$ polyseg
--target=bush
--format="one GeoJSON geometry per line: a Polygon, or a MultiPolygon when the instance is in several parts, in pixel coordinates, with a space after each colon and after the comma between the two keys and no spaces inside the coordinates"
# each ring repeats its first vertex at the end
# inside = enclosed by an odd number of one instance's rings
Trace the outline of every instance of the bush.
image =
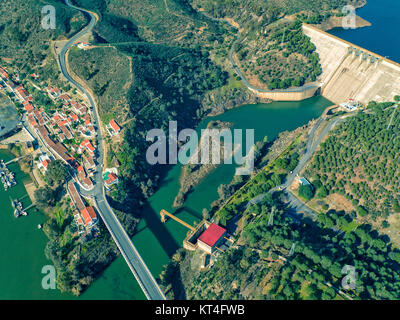
{"type": "Polygon", "coordinates": [[[325,198],[328,194],[326,188],[323,186],[318,189],[316,194],[318,198],[325,198]]]}
{"type": "Polygon", "coordinates": [[[299,188],[299,195],[308,201],[312,199],[314,195],[313,189],[312,189],[311,185],[301,185],[299,188]]]}
{"type": "Polygon", "coordinates": [[[360,206],[358,206],[357,209],[356,208],[358,214],[362,217],[366,216],[368,213],[365,209],[364,207],[360,206]]]}

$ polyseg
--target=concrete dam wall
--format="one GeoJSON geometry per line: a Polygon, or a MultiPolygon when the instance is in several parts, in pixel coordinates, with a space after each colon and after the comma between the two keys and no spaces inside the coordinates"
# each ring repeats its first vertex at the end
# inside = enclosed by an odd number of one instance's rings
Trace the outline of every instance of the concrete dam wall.
{"type": "Polygon", "coordinates": [[[380,102],[387,101],[392,101],[395,95],[400,95],[400,65],[381,56],[346,41],[338,38],[312,26],[304,24],[303,27],[304,32],[316,46],[323,72],[320,78],[321,84],[321,94],[328,99],[338,104],[346,101],[352,98],[365,104],[373,100],[380,102]]]}
{"type": "Polygon", "coordinates": [[[265,91],[263,92],[249,87],[248,89],[254,93],[257,96],[261,98],[265,98],[270,99],[276,101],[300,101],[314,96],[319,88],[316,85],[315,87],[311,87],[302,91],[281,91],[277,90],[271,91],[265,91]]]}

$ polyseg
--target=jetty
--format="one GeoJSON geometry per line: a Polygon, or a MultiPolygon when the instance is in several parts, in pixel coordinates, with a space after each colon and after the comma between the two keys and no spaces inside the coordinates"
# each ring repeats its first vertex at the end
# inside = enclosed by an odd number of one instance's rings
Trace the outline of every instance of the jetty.
{"type": "Polygon", "coordinates": [[[17,218],[21,216],[22,215],[26,216],[27,214],[23,207],[23,206],[22,202],[17,199],[15,199],[13,200],[10,196],[11,203],[14,209],[14,216],[17,218]]]}
{"type": "Polygon", "coordinates": [[[17,218],[21,216],[21,215],[25,216],[29,215],[27,213],[27,211],[36,205],[35,203],[30,204],[28,207],[24,208],[22,202],[20,201],[28,195],[26,195],[19,199],[13,199],[10,197],[9,196],[12,205],[14,209],[14,216],[17,218]]]}

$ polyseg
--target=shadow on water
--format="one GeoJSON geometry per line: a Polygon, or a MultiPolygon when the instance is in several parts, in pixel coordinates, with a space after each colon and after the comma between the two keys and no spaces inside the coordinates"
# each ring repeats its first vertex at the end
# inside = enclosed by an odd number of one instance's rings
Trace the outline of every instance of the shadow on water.
{"type": "MultiPolygon", "coordinates": [[[[175,240],[165,226],[161,221],[159,213],[154,211],[150,204],[146,203],[140,215],[140,216],[146,223],[146,228],[149,228],[152,234],[154,234],[160,244],[169,257],[173,257],[172,256],[180,246],[175,240]]],[[[143,229],[139,231],[143,231],[143,229]]]]}
{"type": "Polygon", "coordinates": [[[202,214],[195,210],[189,207],[185,206],[176,210],[175,214],[179,214],[181,212],[186,212],[190,214],[194,217],[200,220],[202,220],[203,219],[202,214]]]}

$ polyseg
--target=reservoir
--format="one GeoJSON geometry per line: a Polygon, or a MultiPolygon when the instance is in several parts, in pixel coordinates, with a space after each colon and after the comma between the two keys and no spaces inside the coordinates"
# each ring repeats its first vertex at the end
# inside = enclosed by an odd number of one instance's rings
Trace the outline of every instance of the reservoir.
{"type": "Polygon", "coordinates": [[[400,45],[398,42],[398,32],[400,25],[400,2],[396,0],[367,0],[367,5],[357,10],[357,15],[370,22],[373,26],[356,29],[350,29],[336,28],[328,32],[338,37],[348,41],[369,50],[396,62],[400,63],[400,45]]]}
{"type": "MultiPolygon", "coordinates": [[[[181,171],[181,165],[177,164],[171,169],[163,180],[159,189],[149,200],[142,213],[142,219],[132,240],[144,260],[153,274],[157,278],[163,267],[178,248],[182,246],[182,242],[188,230],[187,228],[170,219],[165,224],[161,223],[159,212],[164,209],[172,213],[176,213],[179,218],[190,224],[202,219],[202,208],[209,209],[212,202],[218,198],[217,190],[220,184],[228,184],[232,179],[234,174],[235,166],[222,164],[201,182],[188,197],[182,209],[177,210],[171,207],[179,188],[179,178],[181,171]]],[[[277,102],[269,104],[245,105],[229,111],[221,115],[207,119],[201,122],[198,129],[205,128],[211,120],[227,121],[233,124],[232,129],[254,129],[255,141],[261,141],[266,135],[271,141],[282,131],[294,129],[305,124],[312,119],[318,118],[325,108],[333,103],[322,97],[315,97],[301,102],[277,102]]],[[[119,257],[105,272],[103,276],[93,283],[80,298],[86,299],[141,299],[145,298],[123,258],[119,257]]]]}

